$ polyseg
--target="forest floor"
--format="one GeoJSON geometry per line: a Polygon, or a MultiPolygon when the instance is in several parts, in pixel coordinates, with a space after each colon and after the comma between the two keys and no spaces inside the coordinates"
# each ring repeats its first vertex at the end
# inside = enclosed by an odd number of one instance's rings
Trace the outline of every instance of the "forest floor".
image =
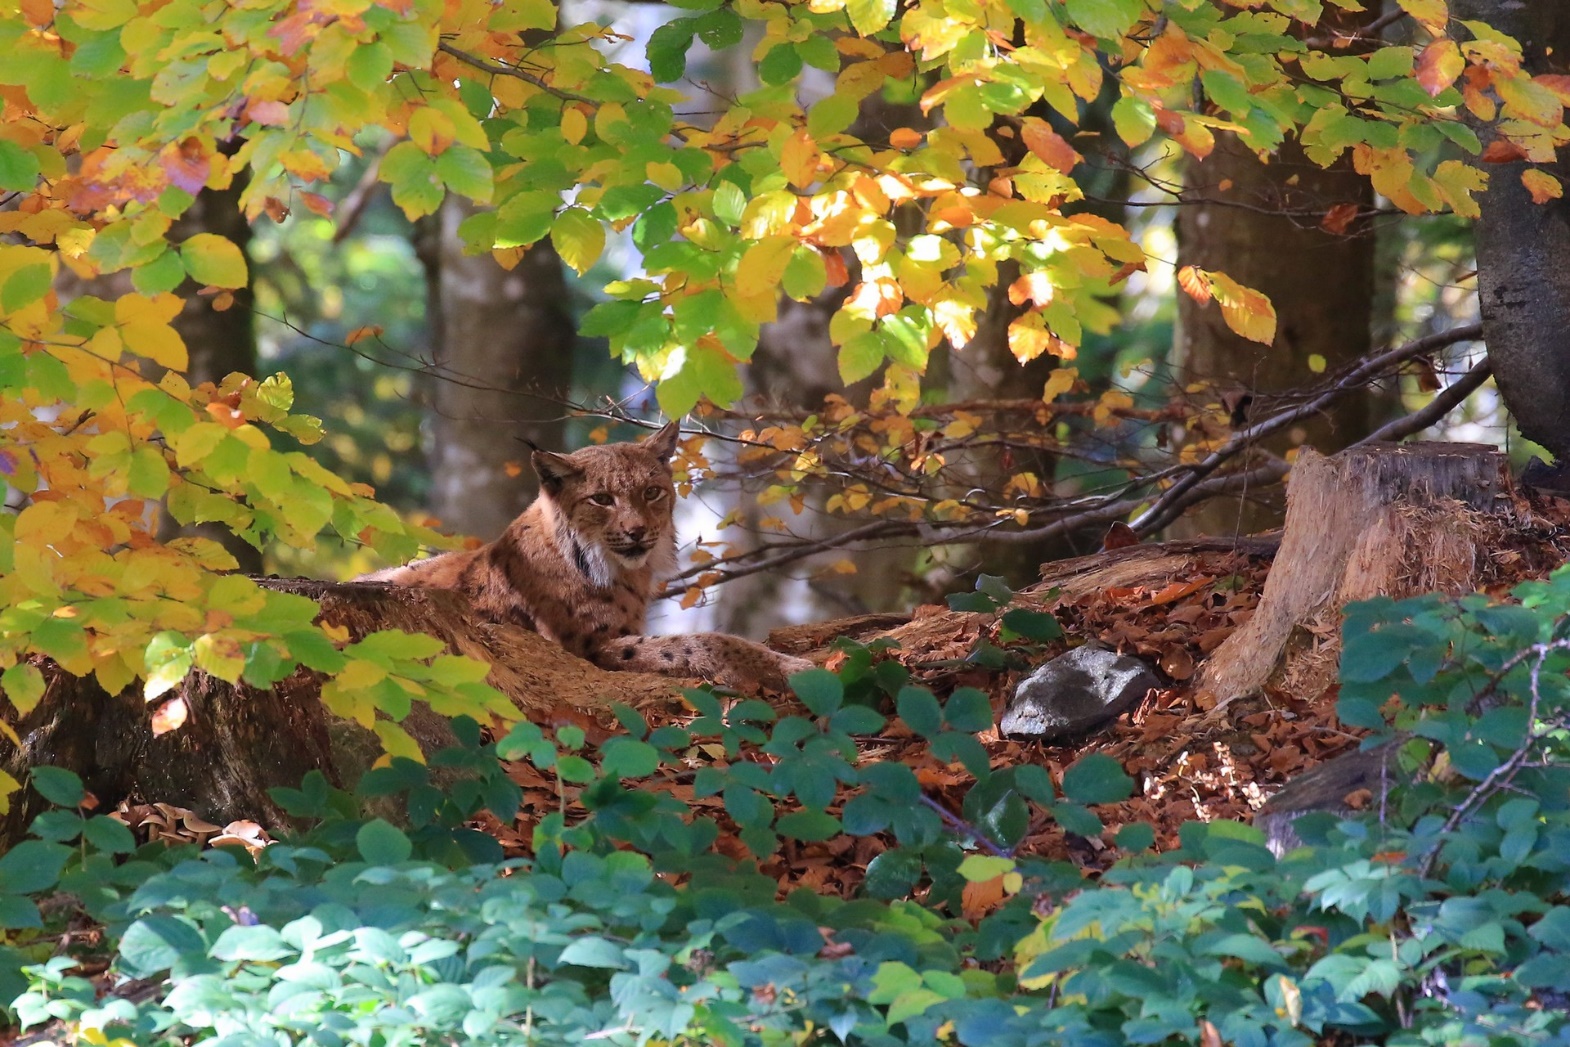
{"type": "MultiPolygon", "coordinates": [[[[1274,542],[1255,538],[1228,547],[1220,543],[1174,543],[1171,554],[1130,558],[1128,552],[1157,552],[1153,546],[1140,546],[1043,566],[1048,581],[1020,593],[1017,604],[1051,611],[1063,628],[1063,639],[1028,649],[1032,666],[1091,639],[1148,660],[1168,682],[1111,725],[1069,746],[1002,737],[993,729],[980,735],[995,768],[1037,763],[1059,783],[1063,770],[1088,753],[1102,752],[1117,759],[1136,784],[1131,799],[1095,808],[1107,831],[1094,840],[1066,833],[1048,816],[1038,813],[1017,853],[1102,869],[1119,856],[1111,840],[1125,823],[1148,822],[1155,830],[1158,850],[1176,846],[1179,827],[1188,820],[1248,820],[1273,792],[1299,772],[1357,746],[1360,736],[1337,722],[1335,685],[1310,694],[1292,694],[1270,686],[1256,699],[1231,703],[1220,716],[1210,716],[1209,697],[1193,686],[1198,665],[1255,611],[1270,569],[1274,542]]],[[[901,642],[887,654],[911,668],[911,682],[929,687],[942,699],[961,686],[980,688],[992,698],[995,724],[1024,672],[952,666],[985,641],[999,644],[997,614],[956,613],[940,605],[916,608],[907,624],[858,636],[863,643],[883,634],[901,642]]],[[[1512,539],[1488,551],[1488,563],[1478,565],[1485,593],[1502,598],[1518,582],[1545,576],[1570,555],[1570,500],[1535,493],[1516,497],[1507,509],[1512,539]]],[[[857,891],[868,864],[887,844],[879,838],[838,837],[822,843],[787,842],[761,866],[785,891],[800,888],[847,897],[857,891]]],[[[957,814],[971,778],[961,766],[934,758],[927,743],[893,719],[883,734],[860,740],[860,760],[903,761],[915,770],[927,797],[957,814]]],[[[538,813],[557,810],[562,798],[556,779],[524,762],[509,766],[526,797],[513,825],[487,824],[510,853],[526,853],[538,813]]],[[[748,857],[718,796],[696,798],[690,769],[669,767],[638,787],[667,793],[721,825],[720,849],[736,858],[748,857]]],[[[795,653],[823,642],[833,624],[778,632],[771,640],[795,653]]],[[[1299,635],[1292,645],[1300,656],[1338,649],[1334,626],[1323,635],[1299,635]]],[[[644,709],[652,726],[681,722],[692,714],[674,710],[666,718],[644,709]]],[[[610,733],[585,718],[591,742],[610,733]]],[[[831,670],[846,656],[835,652],[825,662],[831,670]]],[[[806,710],[777,702],[782,715],[806,710]]],[[[570,816],[575,789],[565,790],[570,816]]]]}

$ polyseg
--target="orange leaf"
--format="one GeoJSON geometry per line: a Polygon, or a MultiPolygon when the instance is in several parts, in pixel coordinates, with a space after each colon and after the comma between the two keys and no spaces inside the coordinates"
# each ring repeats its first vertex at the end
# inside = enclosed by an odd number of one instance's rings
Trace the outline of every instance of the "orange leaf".
{"type": "Polygon", "coordinates": [[[1050,166],[1065,174],[1071,173],[1074,167],[1082,158],[1065,139],[1052,130],[1045,121],[1034,117],[1026,117],[1023,122],[1022,133],[1023,140],[1032,153],[1050,166]]]}
{"type": "Polygon", "coordinates": [[[1177,274],[1177,279],[1180,286],[1190,297],[1201,304],[1208,304],[1213,296],[1210,284],[1204,271],[1191,265],[1182,267],[1177,274]]]}
{"type": "Polygon", "coordinates": [[[1517,143],[1505,138],[1496,138],[1486,146],[1480,158],[1483,162],[1492,163],[1506,163],[1525,159],[1527,155],[1526,151],[1517,143]]]}
{"type": "Polygon", "coordinates": [[[183,698],[176,696],[162,703],[153,713],[151,719],[152,731],[155,737],[172,731],[183,725],[188,715],[188,710],[183,698]]]}
{"type": "Polygon", "coordinates": [[[1051,303],[1053,296],[1053,286],[1049,276],[1044,270],[1023,274],[1008,287],[1008,295],[1010,302],[1016,306],[1023,306],[1027,301],[1032,302],[1037,306],[1045,306],[1051,303]]]}
{"type": "Polygon", "coordinates": [[[974,920],[983,917],[1002,902],[1005,896],[1004,879],[1001,875],[988,880],[966,883],[962,891],[962,911],[965,919],[974,920]]]}
{"type": "Polygon", "coordinates": [[[1563,187],[1558,179],[1544,171],[1534,168],[1522,172],[1521,181],[1531,194],[1534,202],[1540,204],[1563,197],[1563,187]]]}
{"type": "Polygon", "coordinates": [[[1334,235],[1344,235],[1352,222],[1356,219],[1359,212],[1359,205],[1352,203],[1341,203],[1335,205],[1328,210],[1323,217],[1320,224],[1321,228],[1334,235]]]}
{"type": "Polygon", "coordinates": [[[791,183],[799,188],[804,188],[816,180],[817,168],[821,155],[815,142],[805,129],[798,129],[784,144],[781,151],[780,162],[781,169],[791,183]]]}
{"type": "Polygon", "coordinates": [[[383,329],[380,325],[361,326],[349,332],[345,339],[345,345],[352,346],[365,338],[381,336],[383,329]]]}
{"type": "Polygon", "coordinates": [[[265,100],[251,102],[246,110],[246,115],[257,124],[278,126],[287,125],[289,118],[289,111],[287,106],[281,102],[274,100],[265,100]]]}
{"type": "Polygon", "coordinates": [[[1432,42],[1425,47],[1418,59],[1416,69],[1416,77],[1421,85],[1431,96],[1436,97],[1453,84],[1466,68],[1466,63],[1455,41],[1446,38],[1432,42]]]}
{"type": "Polygon", "coordinates": [[[327,217],[331,215],[334,205],[332,201],[319,194],[302,191],[299,195],[301,200],[309,211],[323,217],[327,217]]]}
{"type": "Polygon", "coordinates": [[[889,143],[894,148],[902,150],[908,150],[916,148],[926,139],[923,133],[907,127],[900,127],[891,132],[889,136],[889,143]]]}

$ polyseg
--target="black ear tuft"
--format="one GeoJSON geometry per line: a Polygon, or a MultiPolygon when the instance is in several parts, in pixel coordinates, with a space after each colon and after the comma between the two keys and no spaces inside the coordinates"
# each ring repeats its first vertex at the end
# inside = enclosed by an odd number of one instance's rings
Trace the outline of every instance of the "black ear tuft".
{"type": "Polygon", "coordinates": [[[559,493],[567,480],[583,472],[565,456],[552,452],[536,450],[531,455],[531,462],[544,490],[553,495],[559,493]]]}
{"type": "Polygon", "coordinates": [[[679,422],[672,421],[653,434],[642,441],[641,446],[653,453],[662,461],[668,461],[675,453],[677,442],[680,436],[679,422]]]}

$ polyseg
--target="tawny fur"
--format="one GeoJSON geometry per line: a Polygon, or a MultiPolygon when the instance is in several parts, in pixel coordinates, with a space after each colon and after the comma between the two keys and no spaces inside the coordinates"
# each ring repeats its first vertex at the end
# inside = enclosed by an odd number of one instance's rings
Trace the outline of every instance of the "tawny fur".
{"type": "Polygon", "coordinates": [[[533,630],[602,667],[697,677],[735,688],[782,687],[786,675],[812,667],[807,660],[779,654],[743,638],[712,633],[662,637],[643,637],[647,612],[660,575],[674,568],[676,544],[673,521],[675,491],[669,464],[680,431],[673,422],[641,442],[590,447],[565,455],[536,451],[530,459],[541,481],[541,494],[494,542],[470,551],[449,553],[365,575],[357,580],[463,591],[482,616],[533,630]]]}

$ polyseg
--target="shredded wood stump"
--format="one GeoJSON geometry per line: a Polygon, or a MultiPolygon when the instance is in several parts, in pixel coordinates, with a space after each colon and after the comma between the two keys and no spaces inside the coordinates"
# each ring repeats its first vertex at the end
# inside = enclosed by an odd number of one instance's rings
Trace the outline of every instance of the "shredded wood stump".
{"type": "Polygon", "coordinates": [[[1217,709],[1240,697],[1256,694],[1269,682],[1297,695],[1317,694],[1334,681],[1338,662],[1341,609],[1348,602],[1384,595],[1397,599],[1425,592],[1460,593],[1477,588],[1482,555],[1504,526],[1495,514],[1508,482],[1504,455],[1486,444],[1429,443],[1367,445],[1327,457],[1305,448],[1294,465],[1287,494],[1287,517],[1280,546],[1255,615],[1212,654],[1200,671],[1197,690],[1202,704],[1217,709]]]}

